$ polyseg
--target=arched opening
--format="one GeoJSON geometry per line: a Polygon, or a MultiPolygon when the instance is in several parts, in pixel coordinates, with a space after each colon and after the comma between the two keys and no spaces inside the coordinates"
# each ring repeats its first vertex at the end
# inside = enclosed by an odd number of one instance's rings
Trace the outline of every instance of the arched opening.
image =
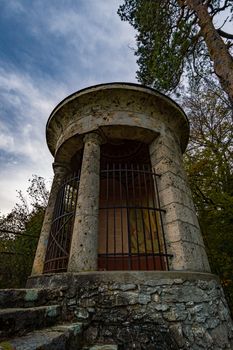
{"type": "Polygon", "coordinates": [[[141,142],[125,140],[114,140],[101,146],[100,192],[99,213],[99,223],[98,266],[99,270],[164,270],[168,269],[168,263],[162,223],[162,210],[159,203],[156,178],[159,176],[153,172],[151,168],[148,145],[141,142]]]}

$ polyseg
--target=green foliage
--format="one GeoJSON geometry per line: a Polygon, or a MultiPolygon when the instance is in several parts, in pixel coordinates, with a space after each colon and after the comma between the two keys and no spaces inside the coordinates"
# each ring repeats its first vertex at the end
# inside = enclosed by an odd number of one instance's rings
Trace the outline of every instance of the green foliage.
{"type": "Polygon", "coordinates": [[[10,342],[4,341],[5,342],[1,342],[0,345],[0,349],[7,350],[15,350],[15,348],[10,342]]]}
{"type": "Polygon", "coordinates": [[[43,178],[36,176],[34,176],[29,180],[30,184],[27,191],[29,196],[30,205],[29,207],[21,192],[18,192],[19,201],[8,215],[0,217],[0,238],[0,288],[20,287],[24,287],[28,276],[30,275],[33,261],[38,239],[41,229],[43,221],[44,213],[48,197],[48,192],[43,178]],[[18,234],[10,233],[12,232],[16,232],[18,234]]]}
{"type": "Polygon", "coordinates": [[[185,157],[185,162],[200,224],[211,266],[213,272],[219,275],[225,287],[227,292],[230,296],[232,308],[233,308],[233,207],[233,138],[232,110],[229,107],[228,102],[221,90],[217,87],[206,85],[198,95],[192,96],[186,100],[185,105],[190,116],[191,128],[191,141],[185,157]]]}
{"type": "MultiPolygon", "coordinates": [[[[194,11],[189,8],[183,1],[171,0],[125,0],[124,4],[119,7],[118,12],[122,20],[127,21],[136,29],[136,35],[137,49],[135,52],[139,69],[136,74],[139,81],[145,85],[149,85],[163,91],[168,92],[173,90],[177,87],[181,80],[182,74],[190,78],[190,84],[198,81],[213,71],[212,63],[209,58],[208,51],[198,25],[198,19],[194,11]]],[[[212,17],[224,10],[220,0],[213,0],[208,3],[209,9],[209,13],[212,17]]],[[[226,8],[233,10],[233,2],[226,1],[226,8]]]]}

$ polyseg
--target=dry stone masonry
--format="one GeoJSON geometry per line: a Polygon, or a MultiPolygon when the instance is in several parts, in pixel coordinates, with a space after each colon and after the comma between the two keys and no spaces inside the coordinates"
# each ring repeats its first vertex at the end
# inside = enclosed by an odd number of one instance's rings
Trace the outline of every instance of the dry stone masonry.
{"type": "Polygon", "coordinates": [[[161,350],[174,349],[183,349],[196,350],[207,349],[211,350],[232,349],[233,341],[233,328],[229,312],[222,289],[217,278],[211,274],[203,273],[175,272],[126,272],[65,274],[49,275],[30,279],[30,285],[54,288],[58,286],[63,296],[63,311],[68,318],[85,324],[83,336],[85,344],[106,343],[118,344],[118,349],[157,349],[161,350]]]}

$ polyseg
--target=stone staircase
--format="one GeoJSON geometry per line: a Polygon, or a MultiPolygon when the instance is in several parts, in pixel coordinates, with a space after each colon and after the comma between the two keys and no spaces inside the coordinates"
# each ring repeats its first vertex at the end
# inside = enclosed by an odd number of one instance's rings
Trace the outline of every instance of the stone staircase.
{"type": "Polygon", "coordinates": [[[62,299],[61,290],[57,289],[2,289],[0,292],[0,350],[92,350],[118,350],[116,345],[101,344],[89,346],[83,346],[82,342],[83,324],[79,322],[67,322],[66,317],[62,312],[62,299]]]}
{"type": "Polygon", "coordinates": [[[59,303],[59,290],[33,289],[10,289],[8,290],[0,290],[0,350],[69,350],[76,350],[81,348],[80,342],[82,331],[82,323],[66,323],[62,314],[61,306],[59,303]]]}

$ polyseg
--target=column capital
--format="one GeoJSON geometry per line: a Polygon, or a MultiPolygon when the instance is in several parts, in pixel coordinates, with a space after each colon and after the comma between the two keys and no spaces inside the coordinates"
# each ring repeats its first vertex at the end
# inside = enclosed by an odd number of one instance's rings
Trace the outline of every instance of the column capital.
{"type": "Polygon", "coordinates": [[[85,143],[90,141],[100,145],[101,143],[102,145],[103,139],[99,133],[95,131],[93,132],[92,132],[85,134],[84,139],[83,137],[83,142],[85,143]]]}
{"type": "Polygon", "coordinates": [[[55,162],[51,165],[53,166],[53,170],[55,175],[61,174],[65,174],[69,172],[70,171],[70,167],[69,164],[65,163],[57,162],[55,162]]]}

